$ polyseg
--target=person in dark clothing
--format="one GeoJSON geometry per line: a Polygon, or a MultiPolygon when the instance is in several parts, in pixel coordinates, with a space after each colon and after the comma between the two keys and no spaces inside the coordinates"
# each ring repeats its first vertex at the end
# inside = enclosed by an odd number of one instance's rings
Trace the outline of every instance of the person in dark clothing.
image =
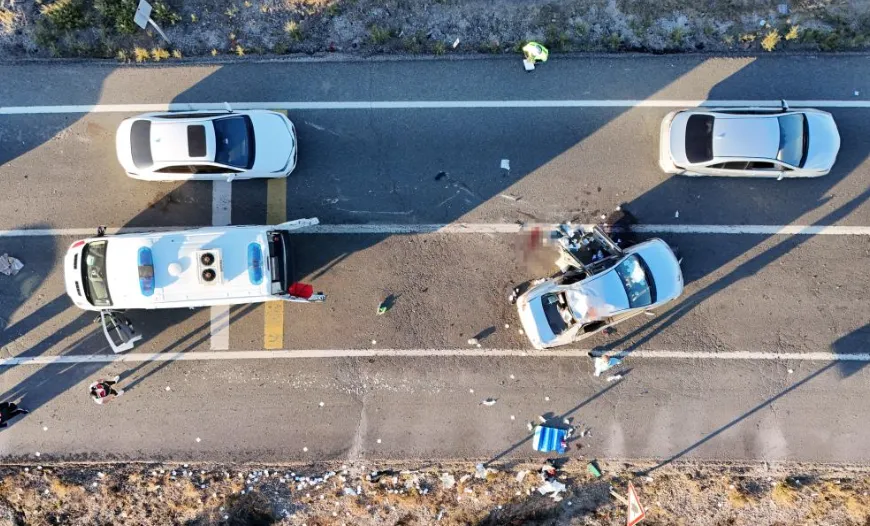
{"type": "Polygon", "coordinates": [[[18,407],[15,403],[9,402],[2,402],[0,405],[0,428],[6,428],[9,420],[15,416],[29,413],[29,411],[18,407]]]}
{"type": "Polygon", "coordinates": [[[95,403],[102,404],[106,401],[111,401],[112,398],[120,396],[125,392],[122,390],[115,390],[112,386],[120,380],[119,375],[109,380],[99,380],[90,385],[90,394],[95,403]]]}

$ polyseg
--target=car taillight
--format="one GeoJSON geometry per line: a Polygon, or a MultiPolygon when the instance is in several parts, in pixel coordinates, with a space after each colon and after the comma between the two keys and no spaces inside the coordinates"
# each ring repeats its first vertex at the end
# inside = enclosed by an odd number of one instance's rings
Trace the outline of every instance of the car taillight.
{"type": "Polygon", "coordinates": [[[85,242],[84,240],[80,240],[72,244],[70,248],[76,248],[81,246],[85,244],[85,242]]]}

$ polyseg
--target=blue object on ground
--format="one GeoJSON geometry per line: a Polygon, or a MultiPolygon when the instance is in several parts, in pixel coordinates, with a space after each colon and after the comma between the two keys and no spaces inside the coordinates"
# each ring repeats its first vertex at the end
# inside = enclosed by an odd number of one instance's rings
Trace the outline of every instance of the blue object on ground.
{"type": "Polygon", "coordinates": [[[567,430],[557,428],[542,426],[536,426],[533,439],[533,447],[536,451],[547,452],[557,451],[560,454],[565,452],[563,445],[567,435],[567,430]]]}

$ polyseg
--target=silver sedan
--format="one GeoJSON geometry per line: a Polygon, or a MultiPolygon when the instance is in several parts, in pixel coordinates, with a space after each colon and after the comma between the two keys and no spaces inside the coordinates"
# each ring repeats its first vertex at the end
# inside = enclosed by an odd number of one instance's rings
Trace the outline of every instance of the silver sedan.
{"type": "Polygon", "coordinates": [[[788,177],[816,177],[828,174],[835,162],[840,146],[840,137],[834,120],[830,113],[813,109],[790,110],[784,101],[781,108],[697,108],[670,112],[661,124],[659,164],[666,173],[694,176],[719,176],[764,177],[780,179],[788,177]]]}

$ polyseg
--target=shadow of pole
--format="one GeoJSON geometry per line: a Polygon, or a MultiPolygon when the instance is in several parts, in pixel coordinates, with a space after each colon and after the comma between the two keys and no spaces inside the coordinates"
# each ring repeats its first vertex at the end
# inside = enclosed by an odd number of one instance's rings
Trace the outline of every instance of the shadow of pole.
{"type": "Polygon", "coordinates": [[[699,447],[710,441],[729,429],[745,420],[759,411],[767,407],[811,381],[825,372],[835,367],[837,362],[831,362],[803,379],[790,386],[776,395],[762,402],[733,420],[715,430],[700,440],[688,446],[684,449],[651,467],[639,473],[642,476],[646,475],[655,470],[665,466],[682,457],[699,447]]]}

